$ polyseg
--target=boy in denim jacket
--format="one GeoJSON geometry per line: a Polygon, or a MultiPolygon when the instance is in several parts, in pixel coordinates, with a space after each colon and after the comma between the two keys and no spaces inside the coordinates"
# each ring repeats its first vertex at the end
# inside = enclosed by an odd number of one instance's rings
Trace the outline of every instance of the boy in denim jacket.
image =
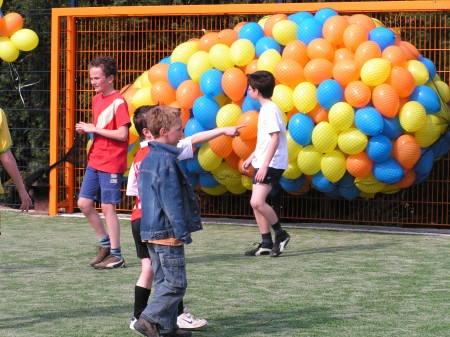
{"type": "Polygon", "coordinates": [[[202,229],[199,207],[195,193],[186,178],[179,164],[178,157],[182,150],[176,146],[183,135],[180,110],[164,106],[155,106],[146,116],[149,131],[154,137],[154,141],[149,143],[151,155],[145,157],[141,163],[138,176],[138,189],[142,207],[141,230],[141,238],[147,245],[154,274],[154,296],[133,327],[143,335],[153,337],[164,336],[168,337],[181,336],[190,337],[192,332],[180,330],[177,325],[178,306],[185,293],[187,285],[184,245],[192,242],[191,233],[202,229]]]}

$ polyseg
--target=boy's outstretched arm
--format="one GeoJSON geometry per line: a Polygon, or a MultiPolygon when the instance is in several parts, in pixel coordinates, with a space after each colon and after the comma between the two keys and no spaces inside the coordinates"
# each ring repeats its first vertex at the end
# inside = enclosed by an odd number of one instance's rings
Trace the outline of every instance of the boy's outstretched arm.
{"type": "Polygon", "coordinates": [[[193,146],[206,142],[222,135],[233,137],[239,136],[241,127],[242,128],[246,126],[244,125],[240,125],[236,126],[233,126],[218,128],[197,133],[191,136],[192,144],[193,146]]]}

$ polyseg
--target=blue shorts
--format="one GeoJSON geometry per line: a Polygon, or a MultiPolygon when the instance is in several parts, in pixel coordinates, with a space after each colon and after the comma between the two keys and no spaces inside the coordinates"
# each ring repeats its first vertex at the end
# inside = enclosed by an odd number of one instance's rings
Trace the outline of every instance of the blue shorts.
{"type": "Polygon", "coordinates": [[[123,174],[108,173],[94,169],[91,166],[87,166],[84,178],[80,190],[79,197],[93,200],[105,204],[119,204],[121,201],[121,189],[123,174]]]}
{"type": "MultiPolygon", "coordinates": [[[[274,188],[276,188],[279,184],[281,177],[285,170],[283,169],[278,169],[270,167],[268,167],[267,173],[262,183],[265,184],[270,185],[274,188]]],[[[254,184],[258,184],[255,180],[256,175],[259,169],[260,168],[256,168],[254,171],[252,182],[254,184]]]]}

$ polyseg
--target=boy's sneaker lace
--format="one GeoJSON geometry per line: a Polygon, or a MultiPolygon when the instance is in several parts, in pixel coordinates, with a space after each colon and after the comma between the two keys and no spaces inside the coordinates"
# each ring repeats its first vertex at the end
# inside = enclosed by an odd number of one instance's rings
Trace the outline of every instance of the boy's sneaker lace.
{"type": "Polygon", "coordinates": [[[284,250],[288,243],[290,239],[290,238],[289,234],[285,231],[283,230],[281,234],[275,237],[275,242],[271,251],[270,254],[271,257],[276,257],[280,255],[284,250]]]}
{"type": "Polygon", "coordinates": [[[117,258],[117,257],[113,255],[109,255],[108,257],[101,262],[92,266],[96,269],[112,269],[116,268],[125,267],[125,262],[123,258],[117,258]]]}
{"type": "Polygon", "coordinates": [[[184,312],[177,317],[177,325],[178,325],[180,329],[192,330],[193,329],[198,329],[207,325],[207,320],[198,318],[196,317],[192,314],[187,311],[187,309],[184,309],[184,312]]]}
{"type": "Polygon", "coordinates": [[[110,248],[108,247],[99,246],[98,249],[97,255],[95,257],[90,263],[91,266],[93,266],[99,263],[100,263],[107,258],[110,254],[110,248]]]}
{"type": "Polygon", "coordinates": [[[273,247],[273,244],[261,243],[254,243],[254,245],[257,245],[257,248],[245,252],[246,257],[247,256],[251,256],[268,255],[270,254],[273,247]]]}

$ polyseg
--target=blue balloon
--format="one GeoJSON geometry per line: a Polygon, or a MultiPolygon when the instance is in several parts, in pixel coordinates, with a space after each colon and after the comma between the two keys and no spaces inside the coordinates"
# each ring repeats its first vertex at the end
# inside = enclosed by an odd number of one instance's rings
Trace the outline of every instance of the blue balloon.
{"type": "Polygon", "coordinates": [[[322,23],[322,25],[324,24],[326,20],[333,16],[339,15],[338,14],[334,9],[328,8],[323,8],[319,10],[318,10],[314,16],[315,19],[322,23]]]}
{"type": "Polygon", "coordinates": [[[298,24],[297,33],[297,39],[307,45],[313,40],[317,38],[323,38],[322,30],[322,26],[323,26],[321,22],[314,18],[308,18],[303,20],[298,24]]]}
{"type": "Polygon", "coordinates": [[[420,60],[426,67],[429,73],[429,80],[428,82],[432,81],[437,73],[435,64],[429,59],[427,58],[423,58],[423,56],[420,60]]]}
{"type": "Polygon", "coordinates": [[[432,170],[435,157],[434,153],[432,149],[433,148],[427,147],[429,148],[425,148],[421,149],[421,155],[419,160],[414,167],[414,171],[418,174],[429,174],[432,170]]]}
{"type": "Polygon", "coordinates": [[[212,98],[205,96],[201,96],[195,100],[193,106],[192,111],[193,109],[193,114],[195,118],[205,130],[209,130],[215,128],[216,128],[216,117],[218,112],[220,108],[219,104],[212,98]]]}
{"type": "Polygon", "coordinates": [[[315,17],[311,14],[312,13],[301,11],[303,12],[299,12],[289,15],[288,18],[291,22],[292,21],[298,25],[299,25],[300,22],[306,19],[313,18],[315,17]]]}
{"type": "Polygon", "coordinates": [[[200,173],[199,180],[201,187],[210,188],[218,187],[219,183],[210,172],[205,172],[201,174],[200,173]]]}
{"type": "Polygon", "coordinates": [[[365,134],[369,136],[375,136],[381,134],[383,130],[383,120],[382,116],[379,111],[372,107],[365,107],[358,109],[355,113],[355,124],[358,129],[365,134]]]}
{"type": "Polygon", "coordinates": [[[162,59],[157,63],[161,64],[171,64],[171,55],[162,59]]]}
{"type": "Polygon", "coordinates": [[[197,133],[201,132],[206,131],[206,129],[202,127],[198,120],[194,118],[190,118],[187,122],[184,129],[184,133],[186,137],[189,137],[197,133]]]}
{"type": "Polygon", "coordinates": [[[433,152],[436,159],[441,158],[447,154],[450,150],[450,132],[447,132],[439,138],[432,146],[433,152]]]}
{"type": "Polygon", "coordinates": [[[221,82],[223,74],[222,72],[214,68],[208,70],[203,73],[200,79],[199,83],[201,90],[205,96],[211,97],[215,97],[223,93],[222,84],[221,82]]]}
{"type": "Polygon", "coordinates": [[[261,107],[261,104],[257,101],[253,100],[248,94],[244,99],[244,100],[242,104],[242,109],[243,113],[252,110],[259,111],[261,107]]]}
{"type": "Polygon", "coordinates": [[[317,99],[319,104],[326,110],[330,110],[333,105],[337,103],[342,101],[344,97],[344,91],[341,85],[337,81],[332,79],[328,79],[319,84],[316,94],[317,99]]]}
{"type": "Polygon", "coordinates": [[[313,175],[312,178],[312,183],[313,187],[322,192],[327,193],[332,191],[336,188],[334,184],[325,177],[321,171],[319,171],[319,172],[313,175]]]}
{"type": "Polygon", "coordinates": [[[287,192],[289,193],[293,193],[298,191],[304,187],[305,183],[305,177],[306,176],[302,175],[301,176],[295,179],[289,179],[282,176],[280,180],[280,184],[283,189],[287,192]]]}
{"type": "Polygon", "coordinates": [[[441,102],[439,97],[435,90],[425,85],[419,85],[415,87],[415,88],[411,95],[410,94],[409,100],[419,102],[425,109],[427,114],[433,114],[439,112],[441,108],[441,102]]]}
{"type": "Polygon", "coordinates": [[[199,181],[199,179],[198,175],[194,174],[187,174],[186,176],[188,183],[192,186],[190,187],[195,188],[197,185],[199,181]]]}
{"type": "Polygon", "coordinates": [[[390,158],[383,162],[374,163],[373,169],[373,173],[376,179],[381,182],[388,184],[394,184],[398,182],[402,179],[404,175],[404,171],[402,166],[393,158],[390,158]]]}
{"type": "Polygon", "coordinates": [[[288,129],[291,136],[295,142],[303,146],[309,145],[311,142],[312,134],[315,124],[311,117],[309,115],[301,113],[296,113],[289,119],[288,129]]]}
{"type": "Polygon", "coordinates": [[[199,163],[198,158],[198,153],[195,153],[194,157],[190,159],[185,160],[187,167],[189,173],[194,174],[201,174],[205,172],[199,163]]]}
{"type": "Polygon", "coordinates": [[[257,42],[255,47],[256,53],[256,54],[259,58],[263,52],[264,53],[266,50],[273,49],[277,51],[277,52],[281,54],[282,48],[281,46],[274,38],[265,36],[265,37],[260,38],[257,42]]]}
{"type": "Polygon", "coordinates": [[[185,81],[191,79],[188,73],[186,64],[181,62],[175,62],[169,66],[167,76],[168,76],[168,80],[171,85],[174,89],[177,89],[180,84],[185,81]]]}
{"type": "Polygon", "coordinates": [[[242,26],[238,34],[238,39],[247,39],[251,41],[255,46],[259,39],[263,37],[264,33],[263,29],[258,23],[254,22],[249,22],[242,26]]]}
{"type": "Polygon", "coordinates": [[[382,162],[388,159],[392,152],[392,144],[390,139],[386,136],[382,135],[371,137],[368,143],[366,148],[366,152],[370,159],[371,159],[375,162],[382,162]]]}
{"type": "Polygon", "coordinates": [[[387,28],[383,27],[378,27],[373,29],[369,32],[369,40],[374,42],[377,43],[382,51],[387,47],[395,44],[396,37],[395,33],[391,30],[387,28]]]}
{"type": "Polygon", "coordinates": [[[392,140],[396,139],[403,134],[403,130],[400,123],[398,115],[393,118],[391,118],[383,117],[383,130],[382,134],[386,136],[392,140]]]}

